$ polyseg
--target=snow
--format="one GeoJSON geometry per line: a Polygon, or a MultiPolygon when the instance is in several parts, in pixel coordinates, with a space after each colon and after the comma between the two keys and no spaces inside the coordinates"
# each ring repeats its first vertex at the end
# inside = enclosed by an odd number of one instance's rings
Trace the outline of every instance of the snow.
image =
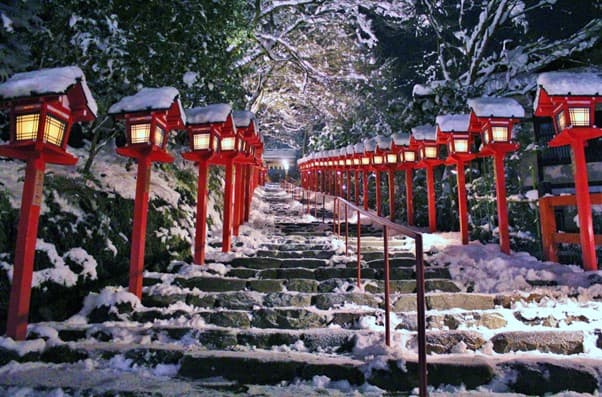
{"type": "Polygon", "coordinates": [[[511,98],[489,97],[482,97],[480,98],[474,98],[467,101],[468,105],[477,117],[490,117],[513,118],[521,118],[525,117],[524,108],[515,100],[511,98]]]}
{"type": "Polygon", "coordinates": [[[14,32],[13,23],[13,22],[4,12],[0,12],[0,16],[4,30],[10,33],[14,32]]]}
{"type": "Polygon", "coordinates": [[[402,132],[392,135],[392,137],[393,141],[396,146],[405,146],[409,144],[409,141],[410,135],[406,133],[400,133],[402,132]]]}
{"type": "Polygon", "coordinates": [[[87,103],[87,105],[91,112],[96,115],[98,108],[96,103],[87,85],[84,73],[78,66],[68,66],[65,67],[41,69],[36,71],[17,73],[12,76],[5,82],[0,85],[0,99],[12,99],[49,94],[65,94],[71,87],[79,82],[83,90],[87,103]]]}
{"type": "Polygon", "coordinates": [[[365,152],[373,152],[376,148],[377,143],[376,139],[372,138],[373,139],[368,139],[363,141],[363,144],[365,152]]]}
{"type": "Polygon", "coordinates": [[[354,150],[355,154],[363,154],[364,152],[364,144],[360,142],[354,145],[354,150]]]}
{"type": "Polygon", "coordinates": [[[220,123],[224,123],[232,112],[232,107],[228,104],[212,104],[207,106],[188,109],[186,111],[187,124],[197,124],[220,123]]]}
{"type": "Polygon", "coordinates": [[[21,357],[29,353],[34,352],[42,352],[46,347],[46,343],[43,339],[39,339],[22,341],[16,341],[9,337],[0,336],[0,347],[8,350],[16,352],[21,357]]]}
{"type": "Polygon", "coordinates": [[[143,88],[137,93],[133,95],[124,97],[119,101],[110,107],[108,113],[111,114],[119,114],[131,112],[161,110],[168,110],[175,101],[180,110],[180,115],[184,123],[186,123],[186,117],[185,113],[182,109],[181,103],[179,97],[179,91],[173,87],[162,87],[160,88],[143,88]]]}
{"type": "Polygon", "coordinates": [[[546,72],[539,75],[537,79],[538,90],[542,88],[550,95],[555,96],[573,95],[574,96],[598,96],[602,95],[602,73],[570,72],[546,72]]]}
{"type": "Polygon", "coordinates": [[[185,72],[182,78],[182,80],[186,85],[188,88],[192,88],[197,81],[198,79],[198,73],[190,71],[186,71],[188,72],[185,72]]]}
{"type": "Polygon", "coordinates": [[[451,114],[449,115],[440,115],[436,117],[436,123],[439,128],[442,132],[467,132],[469,128],[470,114],[451,114]]]}
{"type": "Polygon", "coordinates": [[[391,137],[381,136],[383,135],[379,135],[376,137],[378,148],[381,150],[390,150],[392,146],[393,141],[391,137]]]}
{"type": "Polygon", "coordinates": [[[437,80],[427,84],[415,84],[412,91],[412,95],[416,97],[427,96],[433,95],[436,89],[442,86],[446,83],[444,80],[437,80]]]}
{"type": "Polygon", "coordinates": [[[121,303],[129,303],[134,309],[140,305],[140,300],[135,296],[122,287],[105,287],[98,293],[91,292],[85,299],[83,307],[79,313],[67,320],[68,323],[77,324],[81,324],[83,319],[84,323],[86,322],[85,318],[96,308],[104,306],[113,307],[121,303]]]}
{"type": "Polygon", "coordinates": [[[412,133],[412,137],[416,140],[436,140],[436,130],[435,126],[431,125],[423,125],[417,126],[411,129],[412,133]]]}
{"type": "Polygon", "coordinates": [[[253,121],[254,121],[255,117],[253,113],[249,111],[245,111],[235,110],[233,112],[234,124],[238,127],[246,128],[250,126],[253,121]]]}

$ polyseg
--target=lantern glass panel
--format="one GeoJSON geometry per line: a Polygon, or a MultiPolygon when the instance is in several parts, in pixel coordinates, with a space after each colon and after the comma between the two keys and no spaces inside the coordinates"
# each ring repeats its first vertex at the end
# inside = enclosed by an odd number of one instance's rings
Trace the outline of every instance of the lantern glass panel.
{"type": "Polygon", "coordinates": [[[466,138],[454,138],[454,151],[457,153],[467,153],[468,151],[468,139],[466,138]]]}
{"type": "Polygon", "coordinates": [[[17,115],[16,120],[16,140],[18,141],[35,140],[37,137],[38,128],[39,124],[39,113],[33,114],[17,115]]]}
{"type": "Polygon", "coordinates": [[[409,162],[414,162],[416,159],[416,153],[413,151],[404,151],[404,161],[409,162]]]}
{"type": "Polygon", "coordinates": [[[205,150],[209,149],[210,145],[210,134],[206,133],[204,134],[194,134],[193,137],[193,150],[205,150]]]}
{"type": "Polygon", "coordinates": [[[397,154],[387,154],[387,163],[391,164],[395,164],[397,161],[397,154]]]}
{"type": "Polygon", "coordinates": [[[491,129],[492,141],[495,142],[507,142],[511,139],[509,139],[508,127],[504,126],[492,126],[491,129]]]}
{"type": "Polygon", "coordinates": [[[44,127],[43,141],[59,146],[61,146],[66,128],[66,123],[52,116],[47,115],[44,127]]]}
{"type": "Polygon", "coordinates": [[[352,161],[351,159],[347,159],[346,158],[345,163],[347,166],[352,165],[352,161]]]}
{"type": "Polygon", "coordinates": [[[150,123],[145,123],[143,124],[134,124],[130,125],[130,140],[132,144],[145,143],[149,143],[150,131],[150,123]]]}
{"type": "Polygon", "coordinates": [[[362,165],[369,165],[370,161],[369,157],[363,157],[361,160],[362,165]]]}
{"type": "Polygon", "coordinates": [[[235,137],[226,137],[221,139],[221,150],[224,151],[231,151],[235,149],[235,146],[236,142],[235,137]]]}
{"type": "Polygon", "coordinates": [[[163,142],[165,137],[165,132],[161,127],[157,126],[156,126],[154,130],[153,139],[155,145],[159,146],[163,146],[163,142]]]}
{"type": "Polygon", "coordinates": [[[338,165],[341,166],[345,165],[345,160],[338,160],[338,165]]]}
{"type": "Polygon", "coordinates": [[[374,157],[374,164],[382,164],[383,162],[383,156],[377,155],[375,156],[374,157]]]}
{"type": "Polygon", "coordinates": [[[353,160],[353,164],[355,165],[359,165],[360,163],[360,159],[358,158],[354,158],[353,160]]]}
{"type": "Polygon", "coordinates": [[[558,132],[559,132],[565,129],[567,125],[567,123],[565,111],[561,111],[556,117],[557,126],[558,128],[558,132]]]}
{"type": "Polygon", "coordinates": [[[571,124],[572,126],[581,127],[586,127],[590,125],[590,109],[587,107],[569,107],[569,112],[571,124]]]}
{"type": "Polygon", "coordinates": [[[437,157],[437,147],[435,146],[427,146],[423,148],[423,152],[424,158],[429,159],[436,159],[437,157]]]}

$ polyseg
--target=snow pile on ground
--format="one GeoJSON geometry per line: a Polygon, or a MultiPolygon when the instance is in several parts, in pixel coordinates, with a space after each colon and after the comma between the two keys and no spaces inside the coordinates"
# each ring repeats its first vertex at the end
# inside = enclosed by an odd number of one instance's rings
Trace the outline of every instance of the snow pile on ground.
{"type": "Polygon", "coordinates": [[[98,293],[91,292],[85,299],[83,307],[79,313],[67,320],[67,323],[76,324],[83,324],[87,323],[87,317],[92,313],[94,309],[105,306],[110,308],[109,312],[117,313],[117,306],[123,304],[129,304],[132,308],[136,308],[141,304],[139,299],[133,294],[129,292],[123,287],[113,287],[109,286],[104,288],[98,293]]]}

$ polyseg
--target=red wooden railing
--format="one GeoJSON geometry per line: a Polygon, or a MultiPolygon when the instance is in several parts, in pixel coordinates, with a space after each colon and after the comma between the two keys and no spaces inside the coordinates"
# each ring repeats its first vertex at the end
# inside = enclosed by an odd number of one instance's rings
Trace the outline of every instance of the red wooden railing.
{"type": "MultiPolygon", "coordinates": [[[[554,207],[576,206],[576,195],[563,195],[561,196],[553,196],[543,197],[539,199],[539,207],[541,223],[543,252],[546,260],[558,262],[558,257],[556,248],[557,244],[564,243],[580,244],[580,237],[579,233],[570,233],[558,232],[556,223],[554,207]]],[[[602,193],[590,193],[591,203],[595,205],[602,205],[602,193]]],[[[602,235],[595,235],[595,246],[602,246],[602,235]]]]}

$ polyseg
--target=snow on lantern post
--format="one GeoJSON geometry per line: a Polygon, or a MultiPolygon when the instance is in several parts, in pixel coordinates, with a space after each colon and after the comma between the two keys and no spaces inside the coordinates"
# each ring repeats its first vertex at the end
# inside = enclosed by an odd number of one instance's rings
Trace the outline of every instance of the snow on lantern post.
{"type": "Polygon", "coordinates": [[[510,254],[510,246],[507,201],[506,196],[504,160],[506,154],[518,149],[518,144],[512,140],[512,129],[524,116],[524,109],[516,100],[509,98],[484,97],[467,100],[471,110],[469,132],[481,135],[482,145],[480,149],[480,155],[493,156],[494,160],[494,171],[496,182],[496,187],[499,237],[500,241],[500,249],[503,253],[510,254]]]}
{"type": "Polygon", "coordinates": [[[439,158],[439,148],[435,126],[429,125],[424,125],[412,128],[412,132],[410,140],[411,145],[418,145],[420,161],[417,168],[426,168],[427,193],[428,198],[429,231],[432,233],[437,230],[436,207],[435,185],[434,176],[434,167],[443,163],[439,158]]]}
{"type": "Polygon", "coordinates": [[[407,221],[408,225],[413,225],[414,221],[413,208],[413,168],[417,158],[415,149],[410,149],[410,139],[409,134],[397,133],[392,136],[395,151],[398,152],[398,164],[396,169],[400,170],[404,170],[405,176],[406,201],[407,221]]]}
{"type": "Polygon", "coordinates": [[[123,156],[135,159],[138,165],[136,181],[136,193],[134,207],[134,214],[131,244],[129,284],[129,291],[141,299],[146,235],[147,218],[152,162],[173,162],[174,158],[166,149],[169,134],[171,130],[184,128],[185,122],[185,115],[180,102],[178,90],[172,87],[144,88],[134,95],[125,97],[110,107],[108,113],[118,119],[125,120],[126,136],[126,146],[116,149],[117,153],[123,156]]]}
{"type": "Polygon", "coordinates": [[[359,197],[360,187],[360,176],[362,169],[362,160],[364,149],[363,143],[360,142],[354,145],[353,148],[354,153],[353,156],[353,162],[355,182],[355,204],[360,205],[359,197]]]}
{"type": "Polygon", "coordinates": [[[588,173],[584,148],[589,140],[602,137],[602,121],[596,119],[596,112],[600,110],[602,102],[602,75],[596,73],[560,72],[548,72],[539,75],[537,81],[538,88],[534,108],[535,116],[553,118],[556,133],[553,139],[547,144],[551,147],[566,146],[571,147],[575,189],[583,264],[585,270],[594,271],[598,269],[598,264],[596,255],[591,203],[588,178],[588,173]]]}
{"type": "Polygon", "coordinates": [[[468,212],[466,186],[465,181],[465,163],[470,161],[476,157],[472,150],[472,138],[469,132],[469,127],[470,115],[466,114],[455,114],[453,115],[441,115],[436,117],[437,131],[437,138],[440,143],[447,145],[448,149],[448,157],[445,164],[455,165],[457,173],[458,207],[458,211],[460,223],[461,240],[464,245],[468,244],[469,240],[468,212]]]}
{"type": "MultiPolygon", "coordinates": [[[[242,111],[238,110],[233,112],[234,123],[239,134],[241,136],[239,152],[235,158],[237,173],[240,183],[236,183],[235,206],[233,232],[236,237],[239,233],[239,226],[248,218],[250,202],[252,195],[249,182],[252,171],[251,167],[254,162],[253,154],[255,146],[259,144],[259,138],[257,131],[254,114],[249,111],[242,111]]],[[[290,166],[287,161],[287,164],[283,164],[285,171],[285,177],[290,166]]]]}
{"type": "Polygon", "coordinates": [[[207,216],[208,186],[208,171],[211,160],[217,155],[222,127],[226,124],[232,123],[232,110],[229,104],[213,104],[208,106],[186,109],[186,126],[190,151],[181,153],[184,159],[195,162],[198,166],[196,224],[193,262],[200,265],[205,265],[206,222],[207,216]]]}
{"type": "Polygon", "coordinates": [[[75,165],[78,158],[65,151],[73,123],[93,121],[96,116],[97,106],[87,86],[83,72],[77,67],[68,67],[54,68],[16,74],[0,85],[0,99],[3,108],[8,109],[10,120],[10,142],[0,147],[0,155],[26,161],[25,176],[18,227],[13,272],[9,302],[6,335],[16,340],[24,340],[26,336],[30,304],[34,260],[41,203],[43,198],[43,184],[46,164],[75,165]]]}

